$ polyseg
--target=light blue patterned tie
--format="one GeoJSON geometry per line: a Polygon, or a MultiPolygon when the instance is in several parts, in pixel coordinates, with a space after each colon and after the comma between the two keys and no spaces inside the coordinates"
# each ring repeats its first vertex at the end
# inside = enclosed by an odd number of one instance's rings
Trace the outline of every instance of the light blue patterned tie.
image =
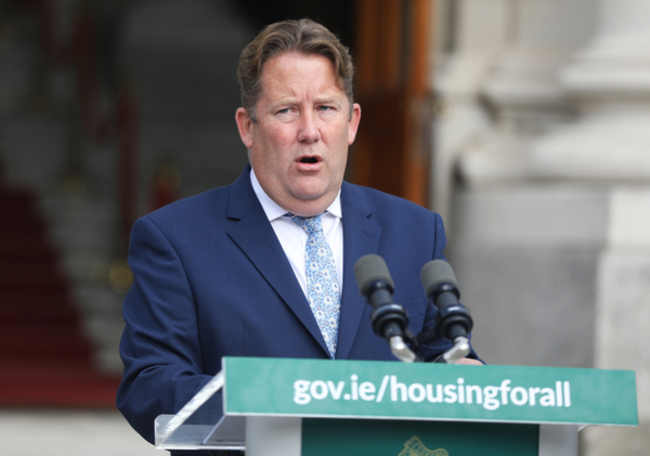
{"type": "Polygon", "coordinates": [[[320,215],[313,217],[304,217],[288,214],[291,219],[305,230],[308,235],[305,252],[305,268],[307,283],[309,303],[331,355],[334,357],[336,352],[340,306],[340,294],[334,257],[331,249],[324,236],[320,215]]]}

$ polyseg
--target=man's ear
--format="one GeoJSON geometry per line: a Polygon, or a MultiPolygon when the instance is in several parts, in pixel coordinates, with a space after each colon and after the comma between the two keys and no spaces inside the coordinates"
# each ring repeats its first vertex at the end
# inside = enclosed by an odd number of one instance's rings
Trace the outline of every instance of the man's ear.
{"type": "Polygon", "coordinates": [[[348,124],[348,145],[351,145],[355,140],[359,125],[361,117],[361,109],[359,104],[353,103],[352,110],[349,123],[348,124]]]}
{"type": "Polygon", "coordinates": [[[245,146],[249,149],[253,146],[253,136],[252,131],[253,127],[253,123],[246,109],[242,107],[237,109],[235,118],[240,137],[245,146]]]}

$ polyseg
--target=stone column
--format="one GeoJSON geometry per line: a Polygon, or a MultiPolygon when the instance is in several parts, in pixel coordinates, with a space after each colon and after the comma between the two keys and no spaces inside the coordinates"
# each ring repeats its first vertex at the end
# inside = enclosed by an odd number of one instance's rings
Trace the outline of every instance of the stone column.
{"type": "Polygon", "coordinates": [[[600,0],[599,5],[599,21],[594,40],[561,71],[560,79],[566,94],[582,110],[578,122],[557,129],[531,146],[530,165],[537,177],[580,184],[585,188],[597,185],[608,193],[608,221],[606,245],[599,257],[596,296],[594,345],[594,365],[599,368],[630,369],[636,371],[640,428],[588,428],[585,432],[586,455],[593,456],[616,454],[643,454],[650,445],[650,357],[646,348],[650,326],[650,34],[650,2],[643,0],[600,0]]]}
{"type": "Polygon", "coordinates": [[[526,160],[527,145],[559,124],[566,122],[572,111],[555,76],[557,72],[588,39],[595,22],[595,2],[587,0],[512,0],[508,5],[512,20],[508,45],[484,73],[486,77],[481,85],[482,108],[490,112],[493,128],[470,144],[465,142],[459,164],[463,184],[455,190],[453,220],[448,254],[459,279],[464,302],[471,310],[477,322],[473,336],[478,352],[488,363],[558,366],[591,367],[593,362],[593,321],[596,268],[600,249],[605,242],[607,195],[565,185],[540,184],[531,180],[526,160]]]}
{"type": "Polygon", "coordinates": [[[495,120],[493,130],[463,154],[460,160],[460,172],[466,182],[475,185],[523,181],[530,176],[525,152],[530,142],[554,126],[567,122],[573,115],[572,106],[564,99],[562,87],[557,79],[557,72],[579,48],[583,47],[592,33],[594,9],[592,0],[513,0],[511,4],[512,23],[510,27],[511,41],[503,55],[494,63],[490,71],[491,76],[483,88],[483,94],[491,109],[495,120]]]}
{"type": "Polygon", "coordinates": [[[599,24],[595,38],[585,50],[577,54],[571,63],[562,70],[560,79],[566,93],[582,109],[582,116],[579,122],[558,130],[534,144],[531,150],[531,165],[536,175],[541,177],[598,180],[609,182],[648,179],[650,175],[650,90],[650,3],[645,0],[601,0],[599,24]]]}
{"type": "Polygon", "coordinates": [[[584,432],[585,454],[589,456],[604,456],[614,454],[645,454],[650,446],[650,352],[647,348],[650,328],[650,186],[618,187],[610,189],[608,245],[600,257],[596,295],[594,358],[594,366],[598,368],[634,370],[636,374],[639,428],[617,428],[599,427],[587,428],[584,432]]]}
{"type": "Polygon", "coordinates": [[[509,20],[510,4],[508,0],[437,0],[433,19],[438,33],[431,48],[434,53],[435,68],[433,85],[437,97],[436,106],[437,118],[434,124],[435,150],[431,160],[431,203],[433,209],[441,213],[445,221],[449,222],[449,200],[451,193],[453,167],[459,153],[472,139],[490,128],[489,114],[483,109],[481,102],[481,91],[491,64],[506,44],[509,20]]]}

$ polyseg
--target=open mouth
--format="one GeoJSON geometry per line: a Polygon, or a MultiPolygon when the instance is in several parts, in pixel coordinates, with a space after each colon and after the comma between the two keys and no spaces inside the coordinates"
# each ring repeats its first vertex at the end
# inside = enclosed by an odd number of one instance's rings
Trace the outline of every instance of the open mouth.
{"type": "Polygon", "coordinates": [[[300,161],[301,163],[314,164],[318,163],[318,159],[315,157],[304,157],[300,159],[300,161]]]}

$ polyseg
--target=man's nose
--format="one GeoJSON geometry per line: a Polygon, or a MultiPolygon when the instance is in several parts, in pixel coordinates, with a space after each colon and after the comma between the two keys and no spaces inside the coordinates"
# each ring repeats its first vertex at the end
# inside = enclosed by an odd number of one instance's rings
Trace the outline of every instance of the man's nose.
{"type": "Polygon", "coordinates": [[[317,117],[313,111],[307,111],[302,113],[300,120],[300,124],[298,136],[298,140],[301,142],[306,142],[310,143],[319,140],[320,136],[320,131],[317,124],[317,117]]]}

